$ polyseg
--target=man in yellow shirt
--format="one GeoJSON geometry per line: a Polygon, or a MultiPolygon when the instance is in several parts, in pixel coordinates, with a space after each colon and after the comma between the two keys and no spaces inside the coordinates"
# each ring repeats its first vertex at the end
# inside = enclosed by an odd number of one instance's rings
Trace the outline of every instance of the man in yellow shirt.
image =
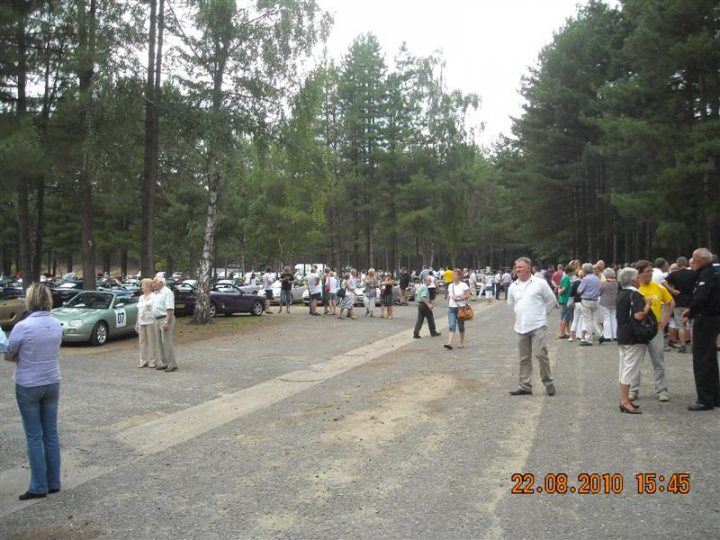
{"type": "Polygon", "coordinates": [[[448,292],[450,284],[453,282],[453,272],[452,267],[448,266],[443,273],[443,277],[445,288],[445,297],[447,300],[448,296],[448,292]]]}
{"type": "MultiPolygon", "coordinates": [[[[651,299],[651,308],[658,322],[658,333],[647,345],[649,355],[653,365],[655,384],[655,391],[660,401],[665,402],[670,401],[665,374],[664,359],[664,351],[665,347],[663,332],[674,311],[675,303],[667,289],[658,283],[652,280],[653,272],[653,266],[649,261],[641,260],[636,263],[635,267],[638,271],[640,284],[638,291],[646,298],[651,299]]],[[[633,401],[638,398],[640,382],[639,376],[637,382],[630,387],[629,397],[633,401]]]]}

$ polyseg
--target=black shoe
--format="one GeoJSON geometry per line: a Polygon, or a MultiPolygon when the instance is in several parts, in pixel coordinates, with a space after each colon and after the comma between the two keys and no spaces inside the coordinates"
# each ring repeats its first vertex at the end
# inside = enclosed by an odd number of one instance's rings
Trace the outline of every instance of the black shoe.
{"type": "Polygon", "coordinates": [[[176,367],[170,367],[166,368],[166,373],[170,373],[176,371],[177,371],[178,368],[176,367]]]}
{"type": "Polygon", "coordinates": [[[440,331],[435,333],[431,334],[431,337],[437,337],[441,335],[440,331]]]}
{"type": "Polygon", "coordinates": [[[642,414],[642,412],[636,409],[630,409],[625,407],[624,405],[620,404],[619,409],[621,413],[636,414],[642,414]]]}
{"type": "Polygon", "coordinates": [[[683,354],[687,352],[686,347],[684,346],[682,346],[677,349],[678,354],[679,353],[683,353],[683,354]]]}
{"type": "Polygon", "coordinates": [[[449,350],[451,350],[454,348],[450,345],[448,344],[444,344],[446,345],[443,345],[443,347],[449,350]]]}
{"type": "Polygon", "coordinates": [[[586,341],[581,341],[579,345],[582,346],[592,346],[592,342],[586,341]]]}
{"type": "Polygon", "coordinates": [[[513,396],[524,395],[532,395],[532,391],[530,390],[525,390],[521,388],[517,389],[509,392],[509,394],[513,396]]]}
{"type": "Polygon", "coordinates": [[[53,494],[60,492],[60,488],[56,488],[58,489],[49,489],[48,493],[53,494]]]}
{"type": "Polygon", "coordinates": [[[556,394],[556,390],[554,386],[554,384],[550,384],[546,386],[546,391],[548,396],[555,396],[556,394]]]}
{"type": "Polygon", "coordinates": [[[419,335],[413,335],[413,338],[415,339],[419,339],[422,337],[419,335]]]}
{"type": "Polygon", "coordinates": [[[609,340],[604,338],[604,336],[600,336],[598,342],[599,340],[599,344],[603,344],[605,341],[609,341],[609,340]]]}
{"type": "Polygon", "coordinates": [[[704,411],[713,410],[715,406],[697,402],[688,406],[688,410],[691,411],[704,411]]]}
{"type": "Polygon", "coordinates": [[[154,369],[158,370],[165,370],[167,369],[167,365],[163,366],[159,366],[154,369]]]}
{"type": "Polygon", "coordinates": [[[27,500],[41,498],[45,498],[47,494],[41,493],[33,493],[29,491],[26,492],[26,493],[19,495],[18,499],[21,500],[27,500]]]}

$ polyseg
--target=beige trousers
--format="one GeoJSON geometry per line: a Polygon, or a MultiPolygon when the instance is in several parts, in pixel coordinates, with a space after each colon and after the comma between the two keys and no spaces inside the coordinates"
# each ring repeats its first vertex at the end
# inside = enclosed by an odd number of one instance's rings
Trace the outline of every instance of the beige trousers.
{"type": "Polygon", "coordinates": [[[157,352],[155,323],[140,325],[139,327],[140,366],[153,366],[156,364],[157,352]]]}
{"type": "Polygon", "coordinates": [[[547,386],[553,383],[551,372],[546,340],[547,330],[547,325],[525,334],[518,334],[518,347],[520,363],[519,368],[519,388],[530,391],[532,388],[531,382],[532,378],[532,359],[536,360],[538,364],[542,382],[547,386]]]}

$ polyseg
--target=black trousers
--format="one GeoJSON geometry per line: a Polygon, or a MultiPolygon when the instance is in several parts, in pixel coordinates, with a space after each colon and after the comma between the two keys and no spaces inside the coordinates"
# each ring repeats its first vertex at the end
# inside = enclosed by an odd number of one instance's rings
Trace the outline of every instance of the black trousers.
{"type": "Polygon", "coordinates": [[[716,341],[720,328],[720,316],[698,316],[693,319],[693,335],[692,339],[693,357],[693,369],[698,398],[698,402],[708,405],[720,406],[720,374],[717,355],[716,341]]]}
{"type": "Polygon", "coordinates": [[[423,302],[420,302],[418,306],[418,314],[417,319],[414,330],[414,335],[419,336],[420,331],[422,327],[424,320],[427,319],[430,332],[431,336],[432,335],[436,334],[436,329],[433,311],[423,302]]]}

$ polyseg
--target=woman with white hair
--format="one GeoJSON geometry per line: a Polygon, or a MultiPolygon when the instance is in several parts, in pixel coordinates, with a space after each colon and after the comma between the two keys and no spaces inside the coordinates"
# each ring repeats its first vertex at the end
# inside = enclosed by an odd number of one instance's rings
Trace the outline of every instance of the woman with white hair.
{"type": "Polygon", "coordinates": [[[619,361],[620,401],[619,407],[621,413],[640,414],[639,406],[630,400],[629,393],[631,385],[637,384],[639,380],[640,370],[647,348],[647,343],[637,343],[633,326],[632,318],[641,322],[650,312],[651,300],[642,296],[637,288],[639,281],[639,274],[636,269],[629,267],[621,270],[619,274],[619,283],[622,288],[617,297],[616,312],[618,328],[617,333],[618,339],[619,361]]]}

